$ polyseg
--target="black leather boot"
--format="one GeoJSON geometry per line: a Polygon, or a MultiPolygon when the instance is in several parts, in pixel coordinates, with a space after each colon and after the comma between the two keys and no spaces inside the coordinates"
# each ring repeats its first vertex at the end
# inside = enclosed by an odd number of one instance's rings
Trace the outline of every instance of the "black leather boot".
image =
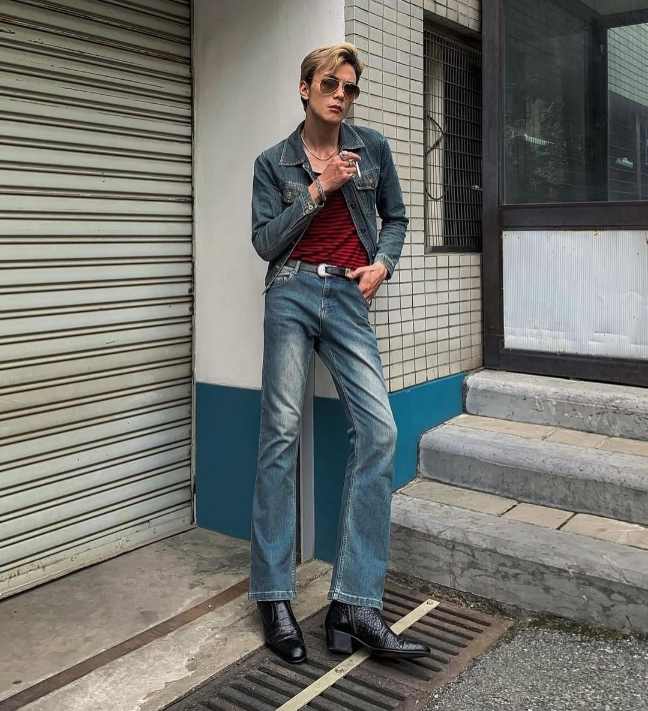
{"type": "Polygon", "coordinates": [[[360,646],[365,646],[374,656],[397,658],[412,658],[430,655],[430,648],[417,640],[396,634],[389,628],[383,619],[380,610],[374,607],[352,605],[332,599],[325,621],[327,645],[330,652],[349,654],[360,646]]]}
{"type": "Polygon", "coordinates": [[[260,611],[263,625],[266,644],[283,659],[291,663],[300,663],[306,661],[306,650],[301,630],[292,611],[289,600],[282,600],[278,601],[257,601],[257,605],[260,611]]]}

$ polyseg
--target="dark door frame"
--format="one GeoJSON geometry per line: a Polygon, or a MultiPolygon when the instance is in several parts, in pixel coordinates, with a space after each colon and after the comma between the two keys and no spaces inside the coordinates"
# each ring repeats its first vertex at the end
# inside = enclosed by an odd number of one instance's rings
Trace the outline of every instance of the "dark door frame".
{"type": "Polygon", "coordinates": [[[648,228],[648,201],[567,203],[508,205],[501,202],[501,146],[500,141],[503,113],[504,46],[503,22],[504,0],[482,0],[483,115],[482,212],[483,245],[482,268],[484,357],[484,367],[525,373],[643,386],[648,387],[648,361],[513,349],[506,349],[504,343],[502,231],[510,229],[523,230],[546,229],[593,229],[648,228]]]}

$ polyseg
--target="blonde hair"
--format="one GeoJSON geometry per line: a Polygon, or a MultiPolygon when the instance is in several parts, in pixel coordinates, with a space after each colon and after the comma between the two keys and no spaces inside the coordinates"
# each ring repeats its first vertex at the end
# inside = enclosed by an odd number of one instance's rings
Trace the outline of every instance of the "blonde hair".
{"type": "MultiPolygon", "coordinates": [[[[310,85],[317,70],[321,68],[335,71],[341,64],[346,63],[350,64],[353,68],[356,74],[356,82],[360,79],[364,66],[359,57],[356,47],[352,43],[345,42],[336,44],[322,46],[312,51],[303,59],[301,66],[300,81],[304,81],[310,85]]],[[[307,100],[301,97],[302,104],[305,112],[308,104],[307,100]]]]}

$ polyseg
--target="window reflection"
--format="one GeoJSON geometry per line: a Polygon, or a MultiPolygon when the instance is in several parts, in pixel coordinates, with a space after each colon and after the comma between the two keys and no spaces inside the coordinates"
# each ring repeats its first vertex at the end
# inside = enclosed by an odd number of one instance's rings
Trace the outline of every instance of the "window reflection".
{"type": "Polygon", "coordinates": [[[504,203],[577,202],[648,199],[648,3],[605,0],[569,2],[564,0],[505,0],[505,71],[503,149],[504,203]]]}

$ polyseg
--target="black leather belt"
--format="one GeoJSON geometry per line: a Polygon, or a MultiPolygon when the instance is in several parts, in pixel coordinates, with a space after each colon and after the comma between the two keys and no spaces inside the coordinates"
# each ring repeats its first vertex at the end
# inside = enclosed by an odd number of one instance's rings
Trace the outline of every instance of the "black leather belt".
{"type": "Polygon", "coordinates": [[[328,275],[338,276],[347,278],[347,271],[351,271],[350,269],[324,263],[318,264],[312,264],[300,260],[290,259],[285,263],[289,266],[298,268],[298,270],[304,270],[316,273],[321,277],[324,277],[328,275]]]}

